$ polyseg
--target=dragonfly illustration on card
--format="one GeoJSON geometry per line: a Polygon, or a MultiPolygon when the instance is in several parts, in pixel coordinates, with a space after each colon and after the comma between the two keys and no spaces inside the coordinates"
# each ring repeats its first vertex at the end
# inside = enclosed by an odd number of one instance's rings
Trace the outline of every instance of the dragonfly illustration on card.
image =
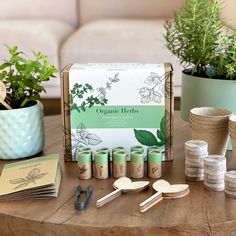
{"type": "Polygon", "coordinates": [[[40,172],[42,171],[38,168],[33,168],[35,169],[30,170],[27,175],[23,178],[18,178],[10,180],[9,182],[14,185],[18,185],[14,188],[14,190],[26,187],[27,186],[31,183],[35,184],[36,186],[36,180],[39,179],[43,178],[44,176],[48,174],[47,172],[43,173],[40,172]]]}

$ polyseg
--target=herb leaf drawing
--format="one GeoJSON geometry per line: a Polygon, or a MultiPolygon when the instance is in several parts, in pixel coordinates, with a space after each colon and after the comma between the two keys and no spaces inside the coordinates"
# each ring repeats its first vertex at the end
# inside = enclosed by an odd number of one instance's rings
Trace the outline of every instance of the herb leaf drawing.
{"type": "Polygon", "coordinates": [[[107,90],[111,90],[112,88],[112,84],[115,83],[119,82],[119,73],[116,73],[114,76],[109,78],[104,87],[100,87],[95,90],[99,93],[95,96],[93,95],[87,96],[85,99],[84,95],[95,91],[92,85],[87,83],[84,85],[76,83],[74,85],[70,92],[70,105],[71,111],[75,110],[80,113],[81,112],[85,112],[86,108],[90,108],[94,106],[95,105],[102,105],[102,106],[108,103],[108,101],[106,97],[107,93],[107,90]],[[78,101],[80,101],[79,104],[78,106],[78,101]],[[81,101],[79,100],[84,99],[81,101]]]}
{"type": "Polygon", "coordinates": [[[164,86],[163,84],[164,76],[160,76],[156,73],[155,72],[151,72],[144,82],[147,85],[139,89],[139,93],[141,96],[141,103],[149,103],[151,102],[160,103],[164,93],[164,86]]]}
{"type": "Polygon", "coordinates": [[[98,166],[99,172],[98,172],[100,177],[102,177],[103,173],[103,165],[99,165],[101,166],[98,166]]]}
{"type": "Polygon", "coordinates": [[[123,174],[124,168],[125,167],[121,164],[119,165],[120,173],[121,174],[123,174]]]}
{"type": "Polygon", "coordinates": [[[141,172],[142,168],[141,170],[142,166],[140,163],[137,167],[137,169],[136,169],[138,173],[141,172]]]}
{"type": "Polygon", "coordinates": [[[92,133],[88,133],[85,138],[86,142],[87,140],[88,145],[96,145],[100,143],[101,142],[103,141],[97,136],[97,135],[92,133]]]}
{"type": "Polygon", "coordinates": [[[158,170],[158,165],[152,168],[152,174],[155,174],[158,170]]]}
{"type": "Polygon", "coordinates": [[[140,143],[147,146],[155,146],[162,147],[165,143],[165,116],[162,117],[160,124],[160,129],[157,129],[156,137],[152,132],[145,130],[140,130],[134,129],[134,132],[135,136],[139,143],[140,143]]]}
{"type": "Polygon", "coordinates": [[[88,131],[83,123],[80,123],[75,131],[71,133],[72,147],[72,155],[75,160],[78,152],[80,148],[88,146],[95,146],[101,143],[102,141],[102,139],[97,135],[88,131]]]}
{"type": "Polygon", "coordinates": [[[85,163],[82,167],[79,167],[80,174],[84,174],[88,169],[86,169],[85,163]]]}
{"type": "Polygon", "coordinates": [[[48,174],[47,172],[43,173],[39,173],[42,171],[40,169],[36,168],[33,169],[29,171],[27,176],[24,177],[26,178],[19,178],[10,180],[9,182],[14,185],[14,184],[18,184],[17,185],[14,189],[14,190],[22,188],[27,186],[31,183],[36,184],[36,180],[39,179],[43,178],[44,176],[48,174]]]}

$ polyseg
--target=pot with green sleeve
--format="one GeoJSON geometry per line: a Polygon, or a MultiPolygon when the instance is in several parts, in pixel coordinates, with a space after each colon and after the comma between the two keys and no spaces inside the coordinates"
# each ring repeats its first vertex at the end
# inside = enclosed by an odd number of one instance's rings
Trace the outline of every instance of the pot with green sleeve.
{"type": "Polygon", "coordinates": [[[126,153],[123,151],[116,151],[118,152],[114,152],[113,155],[112,163],[113,165],[113,176],[116,178],[125,177],[126,175],[126,153]]]}
{"type": "Polygon", "coordinates": [[[79,179],[88,179],[92,178],[92,166],[91,151],[83,151],[79,152],[77,157],[78,167],[78,173],[79,179]]]}
{"type": "Polygon", "coordinates": [[[139,151],[135,151],[131,152],[131,177],[134,178],[143,178],[144,176],[144,153],[139,151]]]}
{"type": "Polygon", "coordinates": [[[160,151],[156,151],[150,150],[148,153],[148,158],[147,156],[148,164],[148,177],[151,178],[160,178],[162,174],[162,153],[160,151]]]}
{"type": "Polygon", "coordinates": [[[94,157],[95,163],[95,177],[98,179],[107,179],[109,176],[109,170],[108,163],[109,165],[108,158],[108,152],[102,151],[95,153],[95,159],[94,157]]]}

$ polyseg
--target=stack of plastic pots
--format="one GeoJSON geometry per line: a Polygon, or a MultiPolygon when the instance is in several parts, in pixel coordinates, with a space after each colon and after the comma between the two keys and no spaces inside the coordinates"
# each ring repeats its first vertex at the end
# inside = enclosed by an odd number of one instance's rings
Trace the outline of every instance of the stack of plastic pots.
{"type": "Polygon", "coordinates": [[[229,118],[232,112],[226,109],[207,107],[202,107],[198,108],[195,108],[190,111],[190,115],[189,120],[191,130],[192,140],[205,140],[208,144],[208,150],[209,154],[214,155],[221,155],[225,156],[228,142],[229,140],[229,130],[228,128],[229,118]]]}

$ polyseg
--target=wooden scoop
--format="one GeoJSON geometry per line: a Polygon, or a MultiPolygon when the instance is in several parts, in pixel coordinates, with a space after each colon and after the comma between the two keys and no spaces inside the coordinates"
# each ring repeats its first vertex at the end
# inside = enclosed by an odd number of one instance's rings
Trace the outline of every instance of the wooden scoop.
{"type": "Polygon", "coordinates": [[[138,181],[132,182],[129,178],[125,177],[122,177],[120,178],[114,182],[113,186],[116,190],[107,195],[102,198],[98,200],[97,199],[96,206],[99,208],[121,195],[122,192],[135,191],[140,191],[144,189],[149,186],[149,181],[138,181]]]}
{"type": "Polygon", "coordinates": [[[6,96],[6,89],[5,85],[1,80],[0,83],[0,103],[2,103],[8,110],[13,109],[4,101],[6,96]]]}
{"type": "Polygon", "coordinates": [[[154,182],[152,187],[153,187],[154,190],[157,191],[156,193],[147,199],[139,205],[140,209],[140,212],[145,212],[149,209],[155,205],[163,199],[162,195],[162,191],[163,192],[169,189],[171,185],[170,184],[170,183],[164,180],[159,180],[155,182],[154,182]]]}

